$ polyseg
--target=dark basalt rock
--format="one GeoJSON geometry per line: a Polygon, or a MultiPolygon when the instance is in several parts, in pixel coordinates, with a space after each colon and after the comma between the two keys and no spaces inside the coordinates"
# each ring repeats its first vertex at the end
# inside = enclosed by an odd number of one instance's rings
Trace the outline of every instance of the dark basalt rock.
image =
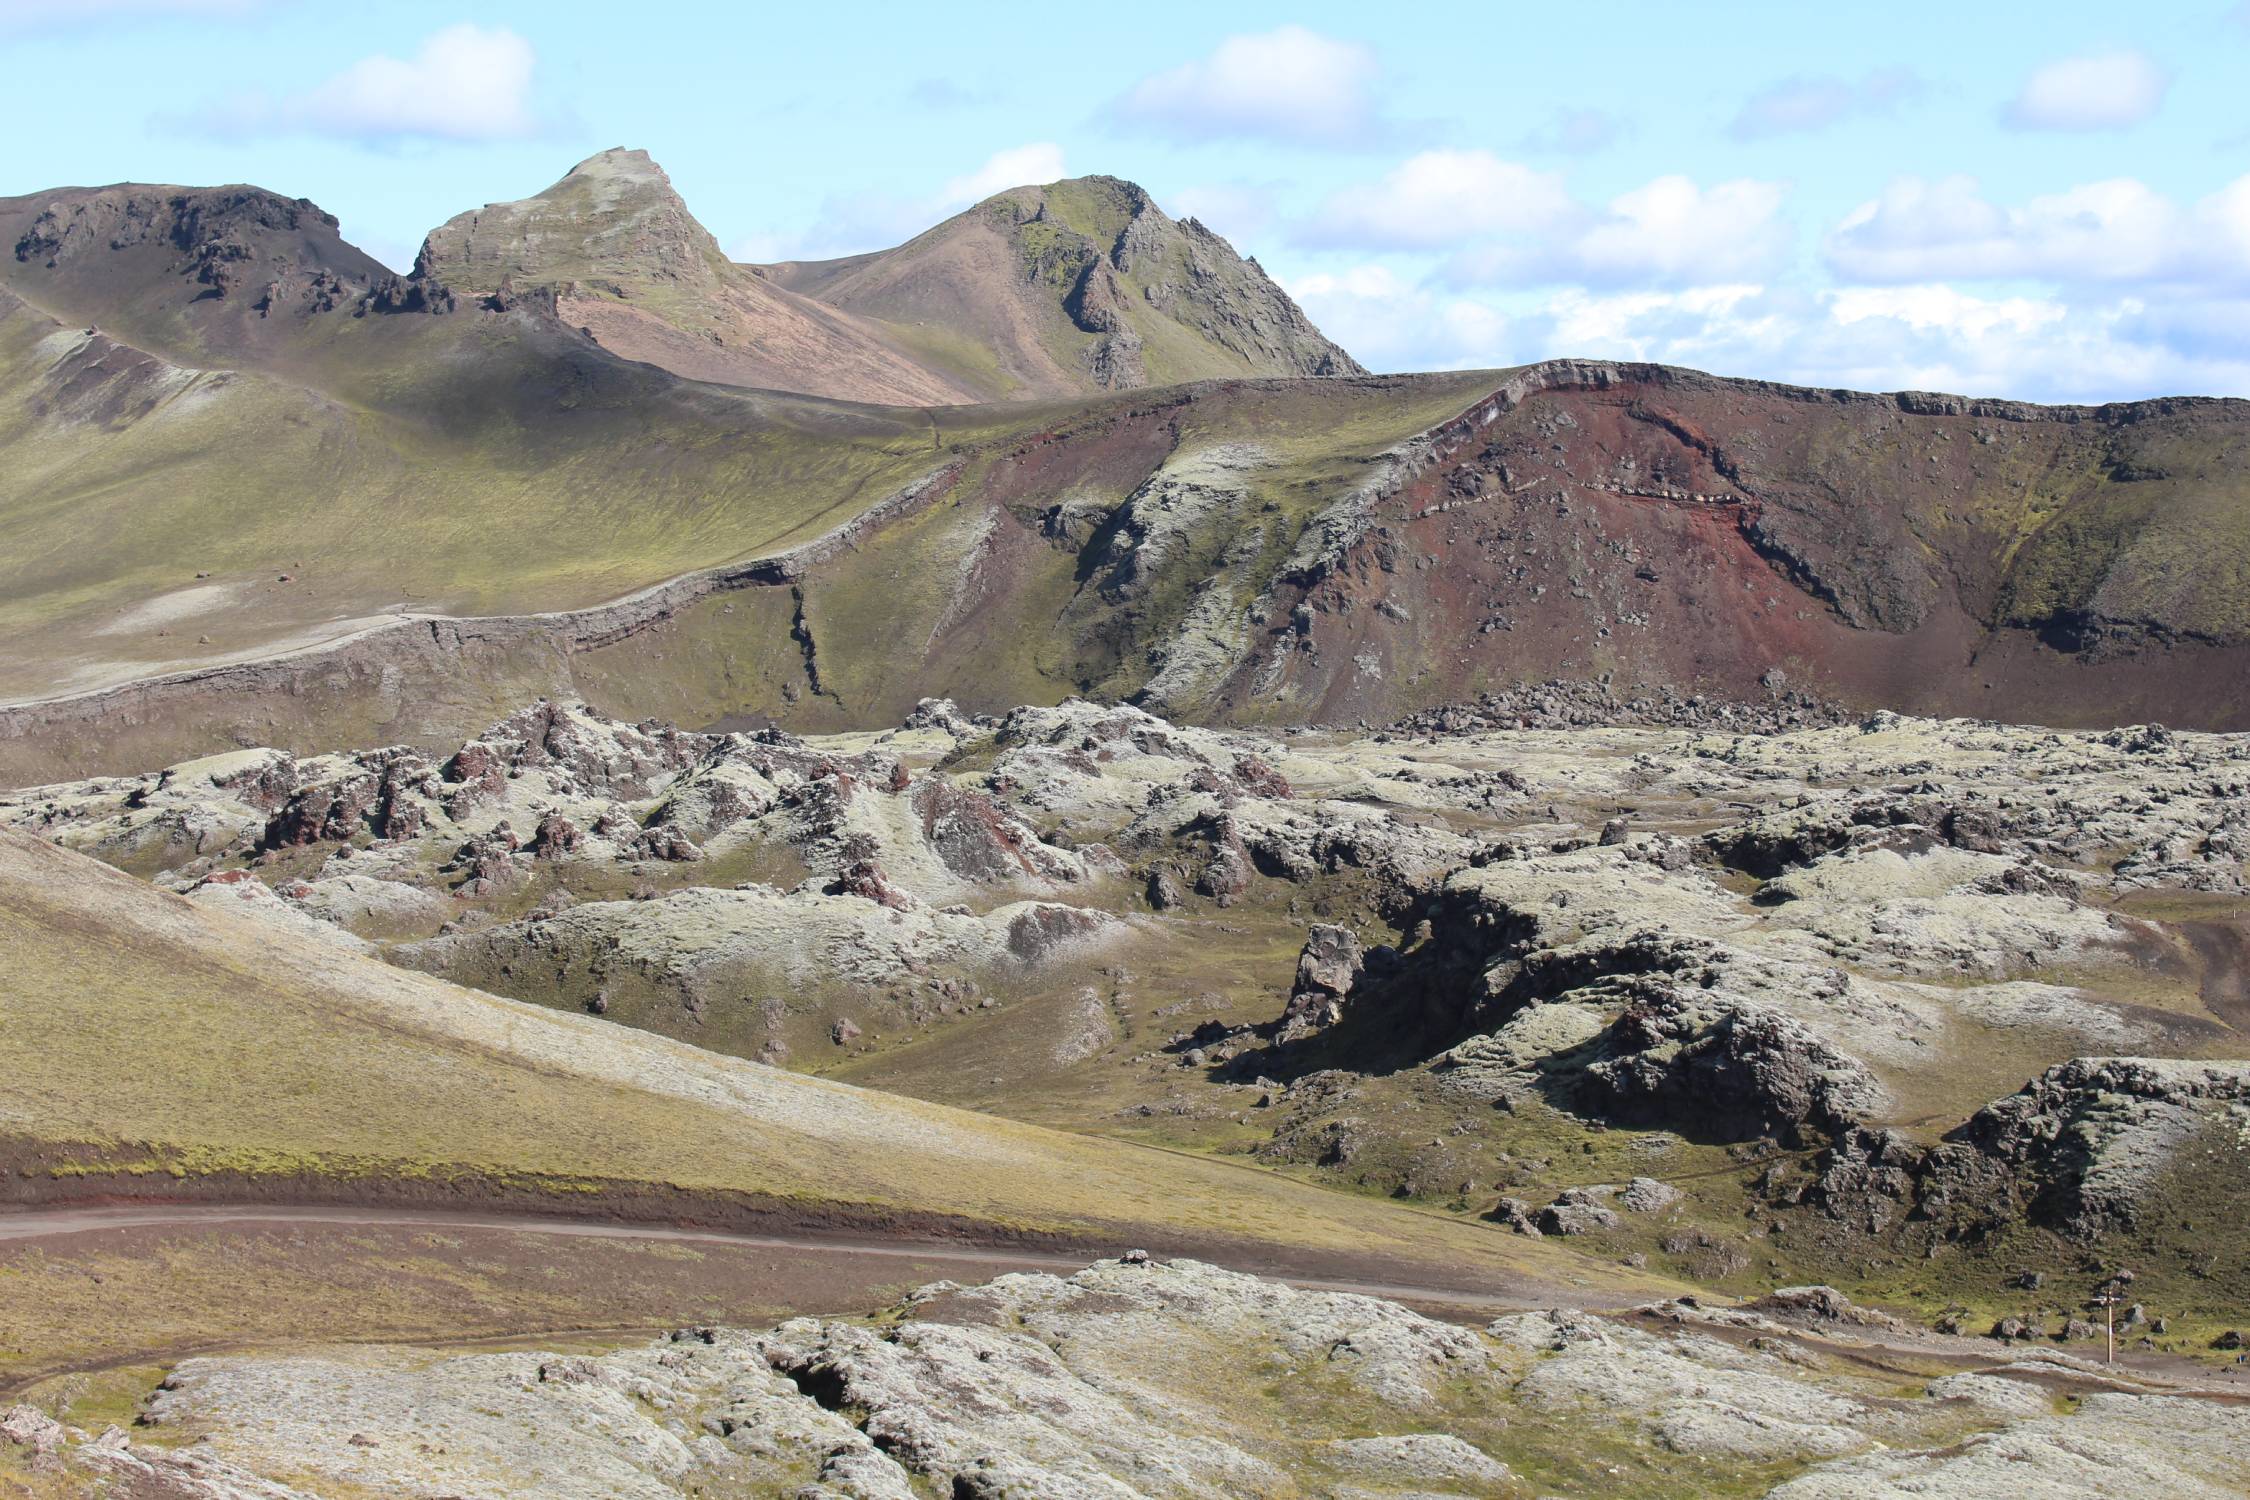
{"type": "Polygon", "coordinates": [[[1883,1091],[1863,1066],[1835,1050],[1804,1025],[1777,1012],[1698,994],[1664,991],[1629,1009],[1612,1027],[1605,1041],[1613,1056],[1587,1069],[1584,1096],[1599,1110],[1626,1121],[1667,1124],[1726,1140],[1785,1134],[1807,1127],[1826,1134],[1847,1129],[1883,1103],[1883,1091]]]}
{"type": "Polygon", "coordinates": [[[1918,1177],[1921,1214],[1965,1223],[1996,1222],[2017,1214],[2086,1243],[2140,1221],[2146,1196],[2205,1128],[2250,1118],[2250,1063],[2207,1063],[2129,1058],[2081,1058],[2050,1068],[2013,1094],[1981,1109],[1930,1153],[1918,1177]]]}
{"type": "Polygon", "coordinates": [[[1281,1022],[1280,1039],[1291,1040],[1334,1024],[1341,1016],[1343,1003],[1364,970],[1365,956],[1356,934],[1347,928],[1330,924],[1314,924],[1299,956],[1293,992],[1281,1022]]]}

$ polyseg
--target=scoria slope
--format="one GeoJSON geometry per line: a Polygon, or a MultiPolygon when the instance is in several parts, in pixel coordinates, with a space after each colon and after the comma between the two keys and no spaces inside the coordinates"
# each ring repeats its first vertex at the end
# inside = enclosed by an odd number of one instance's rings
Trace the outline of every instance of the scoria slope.
{"type": "Polygon", "coordinates": [[[580,691],[609,708],[689,719],[715,708],[817,729],[885,722],[934,692],[986,711],[1083,692],[1205,722],[1369,722],[1550,678],[1605,683],[1621,696],[1667,689],[1743,700],[1789,685],[1856,706],[2076,725],[2147,719],[2219,728],[2250,724],[2250,627],[2239,582],[2250,566],[2250,405],[2215,399],[2076,408],[1803,390],[1650,366],[1562,361],[1501,375],[1227,383],[1137,405],[1128,417],[1065,428],[1039,447],[1001,453],[953,498],[806,572],[796,623],[819,663],[819,688],[787,701],[714,692],[700,659],[721,622],[691,611],[579,673],[580,691]]]}
{"type": "Polygon", "coordinates": [[[557,183],[531,198],[464,213],[429,233],[413,270],[417,283],[503,304],[530,297],[620,356],[655,365],[687,378],[892,405],[951,404],[975,399],[969,384],[922,363],[883,330],[851,314],[797,297],[728,259],[645,152],[614,149],[582,161],[557,183]]]}
{"type": "Polygon", "coordinates": [[[1195,219],[1173,221],[1137,184],[1097,175],[997,194],[896,249],[826,262],[794,262],[760,268],[779,284],[839,308],[884,321],[934,343],[976,349],[986,398],[1059,395],[1214,378],[1364,374],[1362,366],[1320,333],[1265,271],[1195,219]]]}

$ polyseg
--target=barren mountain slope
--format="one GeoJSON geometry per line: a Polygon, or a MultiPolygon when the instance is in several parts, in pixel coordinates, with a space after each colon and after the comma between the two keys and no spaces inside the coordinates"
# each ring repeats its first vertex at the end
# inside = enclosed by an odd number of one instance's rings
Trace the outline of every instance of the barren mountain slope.
{"type": "MultiPolygon", "coordinates": [[[[720,276],[670,199],[611,161],[497,238],[471,222],[433,238],[490,296],[378,274],[311,205],[245,189],[70,190],[0,203],[0,443],[0,624],[13,633],[0,693],[40,700],[231,662],[223,671],[0,714],[0,783],[163,763],[226,743],[331,744],[456,738],[541,691],[698,725],[730,717],[822,730],[892,722],[931,692],[986,710],[1097,693],[1199,720],[1369,720],[1555,676],[1744,696],[1780,680],[1855,704],[2068,724],[2150,719],[2218,728],[2250,722],[2250,407],[2195,398],[2086,408],[1798,389],[1650,366],[1568,361],[1487,374],[1236,381],[975,408],[873,408],[696,383],[610,353],[541,298],[501,292],[493,246],[540,251],[542,274],[585,274],[588,254],[720,276]],[[570,204],[586,211],[556,240],[537,227],[570,204]]],[[[1119,184],[1079,183],[987,207],[1073,266],[1086,245],[1151,243],[1144,271],[1188,242],[1119,184]]],[[[973,214],[935,244],[1001,232],[973,214]]],[[[687,284],[658,277],[636,306],[687,284]]],[[[1119,305],[1146,312],[1155,281],[1119,305]]]]}
{"type": "Polygon", "coordinates": [[[802,299],[728,259],[645,152],[614,149],[589,158],[538,196],[463,213],[430,233],[415,264],[415,280],[465,298],[543,301],[567,325],[585,330],[612,352],[694,379],[892,405],[948,404],[976,399],[969,384],[922,363],[883,330],[845,312],[802,299]]]}
{"type": "MultiPolygon", "coordinates": [[[[0,691],[30,696],[333,639],[400,615],[466,615],[595,604],[687,570],[770,552],[833,530],[946,462],[930,416],[695,384],[619,359],[542,310],[429,301],[341,243],[317,209],[245,190],[117,189],[0,204],[0,233],[17,247],[0,261],[0,535],[0,621],[16,647],[0,661],[0,691]]],[[[998,425],[970,416],[957,429],[975,435],[998,425]]]]}
{"type": "Polygon", "coordinates": [[[2093,410],[1801,390],[1656,367],[1563,361],[1502,375],[1226,384],[1108,425],[1080,427],[966,477],[952,504],[900,521],[807,573],[797,622],[815,649],[821,689],[788,703],[716,685],[708,652],[731,636],[709,603],[575,668],[580,692],[610,710],[690,719],[719,704],[811,729],[883,723],[935,692],[988,712],[1077,691],[1203,721],[1349,724],[1552,677],[1752,698],[1783,682],[1855,705],[2076,725],[2150,719],[2215,728],[2250,724],[2250,405],[2231,401],[2155,402],[2093,410]],[[1411,408],[1429,423],[1402,440],[1393,416],[1411,408]]]}
{"type": "Polygon", "coordinates": [[[978,353],[987,398],[1052,395],[1231,376],[1321,376],[1365,373],[1349,355],[1325,338],[1262,269],[1194,219],[1174,222],[1135,183],[1096,175],[1013,189],[992,197],[896,249],[826,262],[795,262],[760,268],[781,285],[851,312],[884,320],[940,352],[965,345],[978,353]]]}

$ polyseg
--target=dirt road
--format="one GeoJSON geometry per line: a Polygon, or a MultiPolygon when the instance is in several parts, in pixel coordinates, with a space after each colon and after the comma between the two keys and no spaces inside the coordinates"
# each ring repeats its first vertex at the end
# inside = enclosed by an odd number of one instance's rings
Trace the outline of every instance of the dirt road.
{"type": "MultiPolygon", "coordinates": [[[[761,1249],[971,1265],[988,1275],[993,1267],[1070,1273],[1083,1268],[1095,1255],[1005,1249],[909,1239],[890,1240],[818,1235],[760,1235],[713,1230],[568,1219],[532,1214],[449,1212],[413,1208],[149,1204],[111,1207],[45,1207],[0,1213],[0,1243],[138,1228],[190,1228],[221,1224],[296,1224],[496,1230],[554,1236],[718,1244],[761,1249]]],[[[1278,1277],[1302,1289],[1360,1294],[1418,1305],[1489,1309],[1520,1309],[1552,1304],[1552,1289],[1531,1284],[1517,1292],[1467,1292],[1445,1287],[1286,1276],[1278,1277]]],[[[1132,1247],[1121,1244],[1108,1253],[1121,1253],[1132,1247]]]]}

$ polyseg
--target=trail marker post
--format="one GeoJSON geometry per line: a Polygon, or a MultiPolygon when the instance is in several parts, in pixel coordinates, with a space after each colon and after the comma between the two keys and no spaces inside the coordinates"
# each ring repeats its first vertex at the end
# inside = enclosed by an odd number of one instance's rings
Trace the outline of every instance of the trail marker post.
{"type": "Polygon", "coordinates": [[[2135,1279],[2130,1271],[2119,1271],[2111,1275],[2102,1283],[2087,1304],[2089,1309],[2100,1309],[2105,1312],[2107,1332],[2107,1363],[2114,1365],[2116,1356],[2115,1332],[2116,1328],[2116,1308],[2124,1302],[2123,1287],[2135,1279]]]}

